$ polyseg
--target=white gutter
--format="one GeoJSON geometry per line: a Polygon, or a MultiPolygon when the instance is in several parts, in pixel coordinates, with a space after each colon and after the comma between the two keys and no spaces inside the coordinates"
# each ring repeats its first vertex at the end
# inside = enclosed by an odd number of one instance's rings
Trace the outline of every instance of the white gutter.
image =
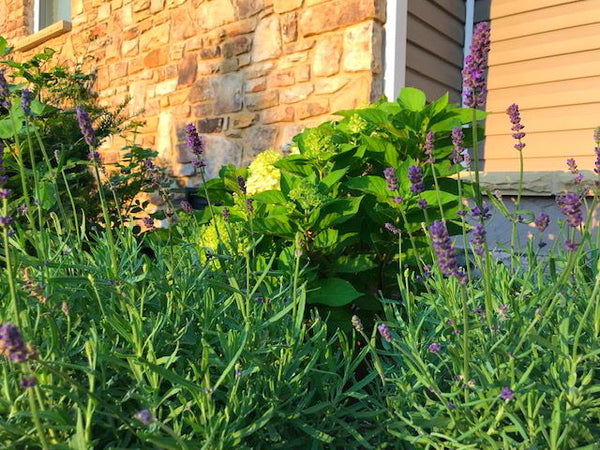
{"type": "Polygon", "coordinates": [[[385,41],[384,78],[384,92],[389,100],[395,100],[401,87],[405,86],[406,74],[406,52],[407,30],[407,6],[408,0],[388,0],[386,7],[385,41]]]}

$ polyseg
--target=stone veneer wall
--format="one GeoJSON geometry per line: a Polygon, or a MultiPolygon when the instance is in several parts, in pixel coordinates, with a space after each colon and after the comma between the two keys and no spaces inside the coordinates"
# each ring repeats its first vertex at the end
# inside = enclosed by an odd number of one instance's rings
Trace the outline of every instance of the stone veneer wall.
{"type": "MultiPolygon", "coordinates": [[[[57,60],[63,62],[83,61],[86,68],[97,70],[96,89],[103,104],[116,105],[131,96],[129,111],[147,122],[141,132],[142,144],[157,149],[181,187],[196,185],[198,180],[184,143],[183,128],[192,121],[206,137],[208,172],[213,176],[223,163],[245,164],[257,153],[269,147],[280,147],[304,127],[314,125],[332,117],[333,112],[366,104],[382,92],[382,39],[385,8],[385,0],[72,0],[72,30],[15,56],[20,59],[46,47],[57,49],[57,60]]],[[[19,39],[28,35],[32,21],[32,0],[0,0],[0,17],[10,18],[0,25],[0,33],[18,47],[19,39]]],[[[116,162],[122,143],[115,140],[104,145],[103,154],[106,162],[116,162]]]]}

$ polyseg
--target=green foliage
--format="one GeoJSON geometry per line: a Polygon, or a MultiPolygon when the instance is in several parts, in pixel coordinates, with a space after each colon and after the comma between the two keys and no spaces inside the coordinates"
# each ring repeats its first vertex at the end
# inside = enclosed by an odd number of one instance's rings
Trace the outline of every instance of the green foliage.
{"type": "MultiPolygon", "coordinates": [[[[426,106],[424,93],[407,87],[400,94],[396,102],[381,100],[364,109],[340,111],[341,120],[308,129],[294,138],[300,154],[288,155],[272,164],[281,171],[279,190],[263,192],[249,197],[239,189],[236,179],[244,173],[231,167],[223,169],[220,180],[211,180],[206,185],[209,198],[230,208],[235,219],[251,223],[252,238],[263,237],[260,249],[281,251],[290,247],[298,248],[311,271],[309,287],[317,289],[325,281],[335,276],[348,281],[355,286],[344,298],[319,295],[319,303],[338,306],[349,303],[356,298],[355,292],[370,294],[389,290],[395,283],[394,268],[388,263],[400,259],[416,268],[419,262],[409,242],[409,232],[416,241],[424,239],[422,225],[442,216],[449,220],[455,220],[460,196],[457,180],[452,177],[462,170],[461,165],[452,165],[449,158],[452,147],[450,136],[452,128],[465,126],[472,117],[463,110],[448,104],[447,95],[426,106]],[[419,194],[411,193],[407,172],[411,165],[421,166],[424,177],[425,191],[419,194]],[[435,163],[429,163],[423,149],[426,133],[435,131],[435,163]],[[387,190],[382,171],[392,167],[399,181],[398,190],[387,190]],[[385,222],[390,222],[402,231],[402,250],[399,254],[397,237],[384,229],[385,222]],[[248,215],[244,201],[235,200],[247,197],[254,199],[254,211],[248,215]],[[358,278],[348,274],[348,264],[358,272],[367,272],[364,277],[358,278]],[[430,206],[425,212],[417,207],[418,200],[426,200],[430,206]],[[399,203],[393,200],[400,196],[403,200],[399,203]]],[[[469,192],[465,184],[463,195],[469,192]]],[[[466,126],[465,135],[471,133],[466,126]]]]}

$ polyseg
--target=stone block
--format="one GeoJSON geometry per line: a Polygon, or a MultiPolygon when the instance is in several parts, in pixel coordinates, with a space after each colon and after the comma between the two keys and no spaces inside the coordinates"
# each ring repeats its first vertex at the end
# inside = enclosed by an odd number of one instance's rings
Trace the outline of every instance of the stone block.
{"type": "Polygon", "coordinates": [[[194,82],[196,78],[197,70],[197,63],[196,58],[194,54],[188,54],[179,65],[177,69],[178,73],[178,86],[191,86],[194,82]]]}
{"type": "Polygon", "coordinates": [[[265,90],[267,85],[265,77],[245,81],[245,85],[244,92],[249,93],[253,93],[260,92],[265,90]]]}
{"type": "Polygon", "coordinates": [[[281,122],[292,122],[294,119],[294,108],[290,106],[283,106],[279,107],[276,107],[265,110],[261,113],[261,122],[264,124],[269,124],[281,122]]]}
{"type": "Polygon", "coordinates": [[[163,10],[165,5],[165,0],[151,0],[150,8],[150,12],[154,14],[163,10]]]}
{"type": "Polygon", "coordinates": [[[198,133],[217,133],[223,131],[224,117],[214,118],[202,119],[197,121],[196,125],[198,133]]]}
{"type": "Polygon", "coordinates": [[[260,12],[264,7],[264,0],[234,0],[234,4],[237,12],[237,17],[242,18],[246,18],[254,15],[260,12]]]}
{"type": "Polygon", "coordinates": [[[257,122],[259,117],[258,114],[252,113],[244,113],[233,116],[232,121],[232,127],[236,129],[241,129],[249,127],[253,125],[257,122]]]}
{"type": "Polygon", "coordinates": [[[290,70],[281,71],[273,74],[268,77],[268,83],[270,87],[274,87],[289,86],[294,84],[295,80],[294,71],[290,69],[290,70]]]}
{"type": "Polygon", "coordinates": [[[247,36],[239,36],[231,40],[225,42],[222,46],[222,50],[221,52],[224,58],[230,58],[237,55],[250,51],[252,44],[252,40],[247,36]]]}
{"type": "Polygon", "coordinates": [[[194,166],[191,164],[171,164],[170,166],[169,175],[177,177],[189,177],[195,175],[196,171],[194,166]]]}
{"type": "MultiPolygon", "coordinates": [[[[170,15],[171,27],[171,31],[170,42],[180,42],[194,36],[197,32],[193,17],[193,9],[188,5],[180,7],[172,11],[170,15]]],[[[164,17],[168,18],[169,16],[165,14],[164,17]]]]}
{"type": "Polygon", "coordinates": [[[380,58],[376,58],[377,49],[382,48],[376,44],[381,42],[381,33],[378,26],[376,27],[374,21],[369,21],[346,29],[344,33],[344,57],[343,66],[345,71],[357,71],[368,70],[378,74],[381,70],[381,63],[380,58]]]}
{"type": "Polygon", "coordinates": [[[320,79],[315,82],[315,95],[326,95],[334,93],[338,91],[344,87],[348,83],[349,79],[339,76],[333,77],[320,79]]]}
{"type": "Polygon", "coordinates": [[[138,13],[149,8],[150,6],[150,0],[135,0],[132,5],[132,11],[138,13]]]}
{"type": "Polygon", "coordinates": [[[362,22],[369,19],[375,19],[385,23],[385,2],[378,0],[336,0],[325,3],[316,5],[308,8],[303,11],[300,18],[299,31],[303,37],[322,33],[362,22]]]}
{"type": "Polygon", "coordinates": [[[247,148],[248,152],[244,154],[252,158],[257,154],[265,150],[273,147],[277,136],[277,130],[276,128],[261,126],[258,126],[251,128],[247,134],[248,147],[247,148]]]}
{"type": "Polygon", "coordinates": [[[176,89],[178,80],[176,78],[168,80],[158,83],[156,86],[156,95],[159,96],[164,96],[172,92],[176,89]]]}
{"type": "Polygon", "coordinates": [[[192,87],[189,94],[189,103],[196,103],[206,101],[212,99],[214,96],[214,92],[210,78],[201,78],[195,82],[192,87]]]}
{"type": "Polygon", "coordinates": [[[294,42],[297,38],[297,16],[296,12],[292,12],[284,15],[281,18],[281,25],[282,39],[284,43],[294,42]]]}
{"type": "Polygon", "coordinates": [[[307,124],[291,124],[281,128],[281,134],[279,139],[280,147],[284,147],[292,143],[292,138],[303,131],[307,126],[307,124]]]}
{"type": "Polygon", "coordinates": [[[252,51],[252,60],[258,62],[270,59],[276,58],[281,55],[282,40],[279,20],[278,16],[272,15],[261,20],[256,28],[254,38],[254,43],[252,51]]]}
{"type": "Polygon", "coordinates": [[[265,75],[269,74],[275,65],[274,61],[265,61],[265,62],[254,64],[245,71],[244,75],[246,79],[252,79],[265,76],[265,75]]]}
{"type": "Polygon", "coordinates": [[[294,9],[299,8],[302,4],[303,0],[274,0],[273,6],[276,13],[283,13],[294,10],[294,9]]]}
{"type": "Polygon", "coordinates": [[[242,93],[243,89],[243,78],[241,73],[230,73],[222,76],[214,77],[212,80],[212,86],[214,94],[214,114],[220,114],[238,111],[242,109],[243,97],[242,93]]]}
{"type": "Polygon", "coordinates": [[[307,83],[305,84],[299,84],[291,87],[282,91],[280,98],[281,103],[293,103],[298,102],[305,99],[314,91],[314,85],[307,83]]]}
{"type": "Polygon", "coordinates": [[[122,55],[126,57],[129,56],[134,56],[138,54],[138,39],[133,39],[131,40],[127,40],[123,41],[121,47],[121,51],[122,55]]]}
{"type": "Polygon", "coordinates": [[[310,67],[308,64],[296,68],[295,73],[295,77],[296,81],[301,82],[309,81],[310,79],[310,67]]]}
{"type": "Polygon", "coordinates": [[[342,35],[334,35],[318,40],[315,47],[313,66],[313,74],[317,76],[329,76],[338,73],[340,65],[340,61],[342,53],[342,35]]]}
{"type": "Polygon", "coordinates": [[[222,166],[229,164],[239,166],[241,161],[241,152],[242,148],[240,144],[232,140],[221,136],[209,135],[204,136],[206,145],[204,159],[206,164],[205,171],[207,178],[213,178],[217,176],[222,166]]]}
{"type": "Polygon", "coordinates": [[[237,71],[239,68],[239,64],[238,59],[234,57],[234,58],[227,59],[223,60],[219,66],[219,71],[222,73],[229,73],[237,71]]]}
{"type": "Polygon", "coordinates": [[[245,102],[246,108],[250,111],[257,111],[269,108],[278,105],[279,101],[279,95],[278,91],[273,90],[269,91],[253,94],[246,94],[245,98],[245,102]]]}
{"type": "Polygon", "coordinates": [[[243,54],[239,56],[238,57],[238,64],[239,68],[245,67],[249,65],[251,62],[251,55],[247,53],[248,54],[243,54]]]}
{"type": "Polygon", "coordinates": [[[155,68],[167,64],[168,60],[168,50],[164,48],[158,48],[151,51],[145,56],[144,61],[144,66],[147,68],[155,68]]]}
{"type": "Polygon", "coordinates": [[[156,150],[159,156],[168,160],[171,160],[173,145],[172,133],[173,121],[170,111],[164,110],[158,114],[158,122],[156,132],[156,150]]]}
{"type": "Polygon", "coordinates": [[[213,30],[224,25],[236,21],[236,12],[232,3],[231,0],[212,0],[208,2],[202,2],[195,10],[195,15],[194,20],[196,33],[200,30],[213,30]]]}
{"type": "Polygon", "coordinates": [[[297,117],[302,120],[311,117],[318,116],[329,113],[329,103],[327,99],[323,99],[321,100],[316,100],[305,103],[298,105],[296,109],[297,113],[297,117]]]}
{"type": "Polygon", "coordinates": [[[213,59],[219,57],[221,54],[221,47],[217,45],[206,48],[204,48],[200,49],[199,54],[200,59],[213,59]]]}

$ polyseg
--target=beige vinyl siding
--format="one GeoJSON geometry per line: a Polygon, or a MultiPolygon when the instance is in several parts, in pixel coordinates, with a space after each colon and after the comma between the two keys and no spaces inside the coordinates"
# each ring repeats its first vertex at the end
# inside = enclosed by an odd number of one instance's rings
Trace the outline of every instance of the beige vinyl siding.
{"type": "Polygon", "coordinates": [[[491,113],[486,120],[485,171],[518,171],[518,153],[514,150],[509,121],[505,111],[510,104],[518,103],[527,135],[524,140],[527,145],[523,151],[526,171],[542,171],[565,170],[565,159],[575,157],[580,168],[590,170],[594,168],[593,129],[600,124],[600,0],[538,0],[534,1],[510,0],[491,0],[490,10],[492,42],[489,61],[487,110],[491,113]]]}
{"type": "Polygon", "coordinates": [[[464,23],[465,9],[464,0],[408,0],[406,63],[406,85],[419,88],[425,91],[430,101],[449,91],[451,102],[460,102],[461,96],[461,72],[463,57],[464,23]]]}

